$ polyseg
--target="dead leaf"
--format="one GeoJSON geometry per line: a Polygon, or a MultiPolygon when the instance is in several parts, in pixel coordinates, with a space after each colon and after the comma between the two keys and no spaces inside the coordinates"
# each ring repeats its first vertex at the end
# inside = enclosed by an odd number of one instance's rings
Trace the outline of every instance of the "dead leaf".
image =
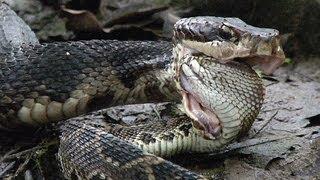
{"type": "Polygon", "coordinates": [[[69,9],[64,6],[61,6],[62,11],[63,11],[68,19],[67,23],[67,27],[72,30],[76,32],[99,32],[103,31],[101,23],[99,22],[94,14],[89,11],[85,10],[77,10],[69,9]]]}
{"type": "Polygon", "coordinates": [[[152,5],[141,3],[137,4],[135,4],[122,8],[121,8],[113,12],[110,18],[108,18],[105,24],[105,26],[109,26],[109,27],[116,24],[122,24],[127,23],[131,24],[136,21],[138,20],[145,19],[156,13],[166,10],[168,7],[169,6],[152,5]]]}

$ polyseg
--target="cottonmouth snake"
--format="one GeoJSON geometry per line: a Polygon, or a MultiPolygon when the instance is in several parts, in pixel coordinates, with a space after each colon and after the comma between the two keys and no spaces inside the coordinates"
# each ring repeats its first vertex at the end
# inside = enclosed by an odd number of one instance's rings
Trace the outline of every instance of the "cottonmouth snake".
{"type": "Polygon", "coordinates": [[[13,45],[1,47],[0,76],[0,125],[2,129],[20,129],[24,127],[30,128],[52,122],[69,119],[59,124],[61,135],[60,147],[58,155],[66,178],[96,179],[202,179],[203,177],[171,163],[157,156],[167,157],[182,152],[211,152],[224,146],[247,131],[258,114],[263,100],[264,91],[262,81],[251,67],[257,67],[269,74],[283,62],[284,56],[279,41],[278,31],[271,29],[253,27],[236,18],[204,17],[193,17],[179,20],[174,27],[173,44],[162,41],[133,41],[99,40],[68,42],[22,44],[18,46],[13,45]],[[101,108],[124,104],[163,101],[182,101],[185,113],[190,117],[175,118],[130,126],[110,122],[101,111],[94,111],[101,108]],[[92,112],[85,116],[79,116],[88,112],[92,112]]]}

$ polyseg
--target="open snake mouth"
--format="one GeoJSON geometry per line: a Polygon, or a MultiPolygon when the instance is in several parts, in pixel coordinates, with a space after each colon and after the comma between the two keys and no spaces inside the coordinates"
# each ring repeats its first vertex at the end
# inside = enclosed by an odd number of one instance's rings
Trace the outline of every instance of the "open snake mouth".
{"type": "Polygon", "coordinates": [[[220,121],[215,112],[202,101],[200,97],[197,93],[193,91],[192,86],[190,81],[197,81],[201,82],[194,71],[188,65],[184,64],[181,69],[180,76],[180,85],[182,89],[181,93],[182,95],[182,102],[185,110],[187,114],[192,120],[193,124],[196,129],[201,130],[198,132],[202,133],[203,137],[207,139],[215,139],[221,134],[222,128],[220,121]]]}
{"type": "Polygon", "coordinates": [[[204,137],[208,139],[214,139],[220,135],[221,133],[221,128],[220,121],[214,112],[213,112],[204,106],[203,106],[201,102],[195,98],[195,96],[188,92],[182,92],[183,100],[182,102],[188,116],[192,118],[194,126],[202,132],[204,137]]]}

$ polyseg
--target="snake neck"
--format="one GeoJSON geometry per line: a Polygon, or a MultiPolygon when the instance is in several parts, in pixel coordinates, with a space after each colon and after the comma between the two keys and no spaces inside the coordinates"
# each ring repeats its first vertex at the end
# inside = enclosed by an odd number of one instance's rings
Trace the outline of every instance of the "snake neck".
{"type": "Polygon", "coordinates": [[[89,41],[67,42],[52,43],[18,48],[10,48],[5,52],[0,54],[2,59],[0,66],[1,71],[0,112],[0,125],[5,126],[19,124],[39,125],[62,120],[77,116],[94,110],[122,104],[139,103],[166,101],[177,101],[181,98],[174,82],[174,72],[171,67],[172,61],[172,46],[169,42],[96,40],[89,41]]]}

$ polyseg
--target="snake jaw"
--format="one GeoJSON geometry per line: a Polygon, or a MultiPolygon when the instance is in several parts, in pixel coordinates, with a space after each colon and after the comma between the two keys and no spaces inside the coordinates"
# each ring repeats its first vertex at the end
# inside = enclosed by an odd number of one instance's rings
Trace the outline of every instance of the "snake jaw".
{"type": "MultiPolygon", "coordinates": [[[[198,131],[205,139],[214,140],[221,135],[222,127],[220,121],[220,120],[214,112],[210,108],[206,107],[197,94],[193,93],[192,89],[189,84],[187,79],[188,79],[185,72],[187,71],[185,67],[182,67],[182,71],[180,74],[180,81],[182,98],[182,102],[187,115],[192,119],[192,122],[194,126],[198,131]]],[[[188,78],[192,78],[192,74],[191,76],[188,78]]]]}
{"type": "Polygon", "coordinates": [[[182,102],[185,110],[187,114],[193,121],[192,121],[195,128],[199,130],[199,131],[205,139],[214,140],[221,134],[221,128],[220,121],[216,115],[207,108],[201,105],[201,104],[191,93],[183,92],[182,93],[183,98],[182,102]]]}

